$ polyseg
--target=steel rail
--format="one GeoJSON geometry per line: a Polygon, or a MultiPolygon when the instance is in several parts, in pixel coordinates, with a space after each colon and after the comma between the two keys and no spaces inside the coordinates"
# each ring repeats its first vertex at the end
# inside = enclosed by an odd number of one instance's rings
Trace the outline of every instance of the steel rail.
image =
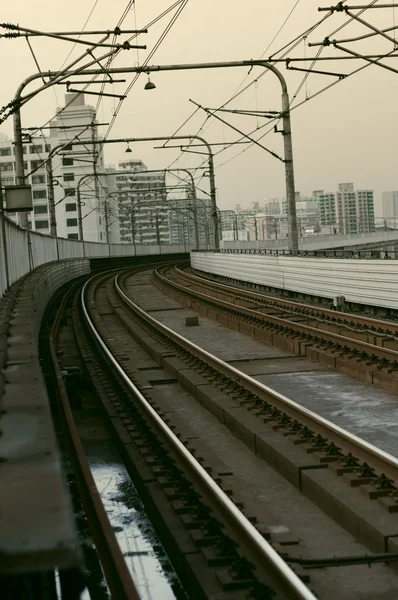
{"type": "Polygon", "coordinates": [[[321,308],[300,302],[296,302],[274,297],[226,284],[218,282],[182,271],[178,267],[174,267],[181,277],[190,280],[204,287],[208,286],[210,288],[230,291],[231,293],[252,299],[258,299],[264,302],[272,304],[277,307],[280,305],[287,308],[300,309],[304,312],[314,312],[320,315],[326,315],[339,320],[345,320],[356,323],[360,325],[366,325],[370,327],[375,327],[396,328],[398,332],[398,324],[394,322],[357,315],[325,308],[321,308]]]}
{"type": "MultiPolygon", "coordinates": [[[[81,293],[81,304],[85,320],[93,335],[113,367],[134,396],[144,413],[155,426],[158,432],[166,443],[178,457],[188,471],[193,480],[205,497],[209,498],[211,502],[218,512],[232,529],[249,551],[259,566],[265,569],[275,586],[291,600],[316,600],[316,598],[273,548],[253,526],[198,462],[156,412],[130,379],[127,374],[112,354],[102,339],[90,317],[85,301],[86,291],[93,277],[84,284],[81,293]]],[[[119,286],[117,276],[115,280],[115,288],[120,297],[126,300],[129,305],[130,301],[139,312],[145,312],[127,298],[119,286]]]]}
{"type": "Polygon", "coordinates": [[[89,525],[94,540],[109,589],[112,597],[122,600],[140,600],[140,596],[130,573],[101,499],[89,466],[76,426],[56,354],[55,343],[69,293],[62,300],[51,330],[49,343],[51,356],[57,384],[59,397],[66,427],[72,461],[76,473],[78,484],[89,525]]]}
{"type": "Polygon", "coordinates": [[[344,450],[351,453],[360,461],[368,464],[379,472],[384,474],[392,480],[398,483],[398,459],[326,419],[256,380],[200,347],[185,338],[157,320],[142,309],[125,294],[118,284],[118,278],[115,279],[115,286],[121,299],[146,321],[151,324],[158,330],[200,359],[227,376],[233,381],[245,386],[245,388],[264,399],[278,409],[344,450]]]}
{"type": "Polygon", "coordinates": [[[169,286],[179,289],[184,293],[203,300],[206,302],[213,302],[229,310],[235,311],[239,311],[247,316],[270,322],[280,327],[289,328],[299,333],[310,336],[317,339],[321,338],[340,346],[349,348],[354,351],[358,349],[370,356],[374,356],[394,362],[398,362],[398,351],[373,344],[354,338],[347,337],[324,329],[298,323],[288,318],[282,318],[231,303],[200,292],[188,289],[181,285],[169,280],[157,271],[158,277],[164,281],[169,286]]]}

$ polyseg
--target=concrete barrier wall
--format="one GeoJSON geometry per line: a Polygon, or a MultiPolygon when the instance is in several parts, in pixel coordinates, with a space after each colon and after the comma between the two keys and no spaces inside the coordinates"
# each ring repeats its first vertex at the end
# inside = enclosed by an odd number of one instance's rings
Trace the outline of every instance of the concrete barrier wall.
{"type": "Polygon", "coordinates": [[[50,299],[61,286],[76,277],[90,272],[89,260],[78,259],[41,266],[15,285],[0,303],[1,326],[0,331],[0,423],[0,479],[5,493],[0,495],[0,551],[4,573],[9,568],[13,574],[79,567],[82,563],[69,497],[62,471],[46,388],[39,360],[38,340],[43,314],[50,299]]]}
{"type": "Polygon", "coordinates": [[[358,260],[307,258],[246,254],[199,252],[192,251],[191,256],[191,264],[193,268],[209,273],[247,282],[328,298],[342,295],[348,301],[356,303],[398,309],[398,261],[386,260],[358,260]]]}

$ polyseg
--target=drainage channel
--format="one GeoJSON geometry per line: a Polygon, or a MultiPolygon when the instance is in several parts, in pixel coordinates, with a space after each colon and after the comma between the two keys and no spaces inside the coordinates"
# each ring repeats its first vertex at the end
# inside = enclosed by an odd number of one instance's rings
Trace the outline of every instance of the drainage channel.
{"type": "MultiPolygon", "coordinates": [[[[139,498],[139,495],[126,469],[109,432],[104,423],[95,398],[88,388],[79,389],[79,401],[75,404],[76,396],[71,399],[74,405],[73,416],[94,481],[131,575],[137,587],[142,600],[185,600],[187,597],[139,498]]],[[[84,600],[95,600],[99,597],[103,598],[103,591],[96,586],[82,596],[84,600]]],[[[105,579],[102,586],[106,586],[105,579]]]]}
{"type": "MultiPolygon", "coordinates": [[[[67,303],[56,335],[57,357],[76,432],[97,490],[129,572],[136,587],[141,600],[185,600],[187,597],[174,570],[140,501],[138,493],[127,471],[98,405],[98,397],[85,373],[76,345],[71,319],[71,310],[72,298],[67,303]]],[[[83,600],[102,600],[113,597],[101,569],[84,513],[74,476],[68,468],[70,489],[74,501],[76,522],[79,527],[82,544],[85,550],[86,589],[82,595],[83,600]]],[[[69,464],[69,446],[63,444],[63,434],[61,434],[60,444],[64,452],[64,463],[69,464]]],[[[54,396],[54,391],[49,377],[50,391],[54,396]]],[[[45,345],[43,360],[48,359],[45,345]]]]}
{"type": "Polygon", "coordinates": [[[142,600],[183,600],[187,598],[150,521],[147,516],[138,494],[108,433],[94,414],[77,417],[79,431],[94,480],[131,574],[138,588],[142,600]]]}

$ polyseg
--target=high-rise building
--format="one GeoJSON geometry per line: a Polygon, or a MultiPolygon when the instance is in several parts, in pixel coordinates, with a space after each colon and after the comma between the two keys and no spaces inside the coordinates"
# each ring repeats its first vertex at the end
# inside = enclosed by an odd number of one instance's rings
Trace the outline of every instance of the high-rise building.
{"type": "Polygon", "coordinates": [[[165,171],[149,171],[144,163],[138,159],[119,162],[118,169],[115,174],[118,202],[120,230],[120,241],[128,243],[151,244],[168,244],[170,239],[169,218],[167,208],[165,204],[166,197],[165,184],[165,171]]]}
{"type": "MultiPolygon", "coordinates": [[[[23,145],[24,171],[26,176],[26,183],[32,185],[32,193],[33,211],[28,213],[28,227],[41,233],[50,233],[50,226],[47,188],[46,183],[46,173],[44,167],[32,175],[27,176],[32,170],[37,168],[47,157],[50,149],[48,138],[38,137],[26,136],[26,141],[23,145]]],[[[0,142],[0,166],[2,185],[3,187],[15,185],[15,155],[13,141],[8,141],[0,142]]],[[[8,213],[9,217],[16,222],[18,222],[18,213],[8,213]]]]}
{"type": "Polygon", "coordinates": [[[62,150],[61,154],[53,158],[52,165],[54,180],[58,182],[55,188],[56,218],[57,222],[58,235],[72,239],[79,239],[78,216],[78,189],[82,206],[82,222],[85,241],[106,241],[105,200],[108,194],[107,182],[106,177],[98,175],[104,172],[104,164],[101,150],[95,109],[91,106],[85,104],[84,94],[77,95],[71,94],[65,94],[65,106],[57,109],[55,118],[50,122],[50,142],[52,148],[72,141],[89,142],[86,146],[72,146],[69,152],[68,146],[62,150]]]}
{"type": "MultiPolygon", "coordinates": [[[[32,186],[33,211],[28,214],[28,228],[46,234],[50,234],[50,211],[48,201],[48,185],[46,163],[50,150],[74,140],[90,142],[87,146],[75,146],[68,152],[67,146],[61,154],[56,154],[52,159],[51,167],[53,176],[56,211],[57,233],[60,237],[79,239],[77,200],[77,187],[81,188],[82,220],[85,241],[106,241],[105,199],[108,193],[106,177],[94,177],[95,173],[104,172],[102,156],[99,151],[99,146],[91,142],[99,142],[94,108],[85,104],[83,95],[65,94],[65,107],[57,109],[56,115],[50,124],[50,136],[25,136],[23,147],[25,181],[32,186]],[[83,176],[87,182],[82,181],[83,176]]],[[[12,141],[0,142],[0,167],[3,186],[15,185],[15,160],[14,145],[12,141]]],[[[18,221],[18,213],[7,213],[13,220],[18,221]]]]}
{"type": "Polygon", "coordinates": [[[267,215],[277,215],[281,214],[282,210],[281,203],[279,199],[280,198],[271,198],[269,199],[265,199],[264,204],[263,212],[267,215]]]}
{"type": "Polygon", "coordinates": [[[370,232],[375,230],[374,203],[374,196],[372,190],[354,190],[354,183],[339,183],[337,192],[326,192],[319,190],[313,193],[313,199],[319,201],[319,207],[320,221],[322,226],[329,226],[331,233],[338,233],[345,234],[370,232]]]}

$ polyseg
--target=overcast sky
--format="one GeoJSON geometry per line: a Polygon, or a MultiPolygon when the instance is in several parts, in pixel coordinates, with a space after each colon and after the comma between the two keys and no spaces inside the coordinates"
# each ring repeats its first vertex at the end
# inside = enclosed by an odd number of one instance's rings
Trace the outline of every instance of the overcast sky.
{"type": "MultiPolygon", "coordinates": [[[[303,73],[287,70],[282,62],[280,68],[286,78],[293,105],[305,101],[303,105],[292,111],[292,124],[296,187],[305,196],[315,189],[336,190],[338,182],[353,181],[357,189],[375,189],[376,215],[381,215],[380,200],[382,190],[398,190],[397,159],[397,116],[398,74],[371,65],[316,97],[316,92],[338,78],[313,74],[303,83],[303,73]],[[292,98],[301,85],[297,98],[292,98]]],[[[321,0],[244,0],[190,0],[150,61],[152,65],[243,60],[271,56],[327,14],[318,12],[318,6],[329,6],[321,0]]],[[[142,75],[124,102],[109,137],[171,136],[195,110],[190,98],[205,107],[217,108],[227,101],[243,83],[247,84],[264,73],[264,69],[255,67],[248,77],[248,68],[163,72],[150,76],[157,86],[155,90],[144,91],[147,75],[142,75]]],[[[285,195],[284,165],[255,145],[241,153],[245,146],[240,145],[221,152],[215,159],[218,202],[222,209],[233,208],[236,203],[249,207],[252,202],[285,195]]],[[[3,3],[1,21],[43,31],[81,30],[94,6],[86,30],[115,28],[128,4],[127,0],[52,0],[20,0],[14,3],[3,3]]],[[[0,39],[0,60],[2,77],[0,107],[10,101],[22,79],[38,71],[25,39],[0,39]]],[[[242,110],[280,110],[280,83],[273,74],[268,73],[227,107],[242,110]]],[[[57,86],[33,98],[22,110],[23,126],[41,126],[52,117],[57,106],[63,106],[64,87],[57,86]]],[[[60,69],[73,45],[48,38],[30,38],[38,63],[43,71],[60,69]]],[[[363,25],[349,24],[346,14],[336,13],[307,37],[310,44],[329,37],[340,40],[369,32],[363,25]],[[332,33],[344,24],[342,31],[332,33]]],[[[121,25],[127,30],[145,26],[174,3],[170,0],[136,1],[121,25]]],[[[148,34],[139,36],[139,43],[148,45],[147,50],[125,52],[115,60],[114,66],[142,64],[170,21],[176,9],[151,27],[148,34]]],[[[132,144],[133,157],[141,158],[150,169],[167,167],[180,156],[179,150],[154,150],[152,143],[132,144]]],[[[200,132],[210,143],[229,142],[241,137],[235,132],[211,118],[200,132]]],[[[378,37],[342,45],[360,53],[392,52],[393,43],[378,37]]],[[[362,17],[378,27],[393,27],[398,20],[398,9],[367,10],[362,17]]],[[[268,122],[262,117],[256,118],[227,113],[218,114],[247,133],[268,122]]],[[[350,60],[317,63],[316,69],[347,74],[366,63],[350,60]]],[[[181,129],[180,134],[197,134],[207,115],[200,110],[181,129]]],[[[124,146],[108,145],[105,149],[105,164],[115,164],[126,157],[124,146]]],[[[283,156],[283,137],[271,132],[260,142],[279,155],[283,156]]],[[[318,49],[300,41],[295,49],[289,50],[288,57],[314,57],[318,49]]],[[[115,106],[113,99],[103,99],[98,112],[99,122],[110,122],[115,106]]],[[[185,154],[173,165],[188,168],[200,166],[204,157],[197,154],[185,154]]],[[[123,94],[133,75],[126,75],[127,82],[105,88],[108,93],[123,94]]],[[[321,56],[348,56],[335,48],[323,49],[321,56]]],[[[0,128],[0,132],[12,137],[12,122],[9,118],[0,128]]],[[[79,45],[69,58],[69,62],[85,50],[79,45]]],[[[390,59],[387,64],[398,69],[398,59],[390,59]]],[[[208,179],[202,179],[198,186],[208,189],[208,179]]],[[[86,102],[95,105],[97,99],[86,96],[86,102]]],[[[36,83],[28,86],[27,91],[35,90],[36,83]]],[[[215,153],[223,146],[214,146],[215,153]]],[[[273,123],[262,130],[272,129],[273,123]]]]}

